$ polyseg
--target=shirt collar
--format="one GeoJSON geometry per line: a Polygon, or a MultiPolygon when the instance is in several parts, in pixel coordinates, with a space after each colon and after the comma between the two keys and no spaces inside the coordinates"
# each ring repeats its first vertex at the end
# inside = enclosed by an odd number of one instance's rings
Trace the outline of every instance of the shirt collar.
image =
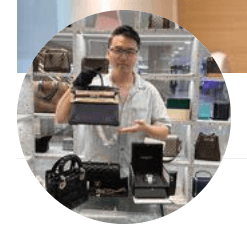
{"type": "MultiPolygon", "coordinates": [[[[133,90],[140,90],[145,89],[146,86],[145,81],[136,71],[134,71],[135,79],[134,83],[132,87],[133,88],[135,89],[133,90]]],[[[108,76],[106,78],[107,81],[106,81],[109,86],[113,86],[113,84],[111,80],[111,72],[109,72],[108,76]]]]}

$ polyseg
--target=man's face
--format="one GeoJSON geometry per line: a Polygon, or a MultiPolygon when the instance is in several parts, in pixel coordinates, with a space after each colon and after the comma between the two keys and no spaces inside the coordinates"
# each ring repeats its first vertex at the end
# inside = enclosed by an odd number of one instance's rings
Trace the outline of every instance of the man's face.
{"type": "Polygon", "coordinates": [[[137,53],[138,49],[136,41],[132,39],[125,37],[121,35],[117,35],[112,38],[112,40],[111,45],[108,50],[107,53],[107,57],[111,66],[112,66],[113,70],[116,70],[120,72],[127,73],[132,73],[133,70],[137,59],[137,53]]]}

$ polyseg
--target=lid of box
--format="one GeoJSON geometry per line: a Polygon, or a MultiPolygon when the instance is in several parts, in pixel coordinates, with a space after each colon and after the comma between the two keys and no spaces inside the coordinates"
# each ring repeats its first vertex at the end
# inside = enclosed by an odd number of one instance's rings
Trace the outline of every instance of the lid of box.
{"type": "Polygon", "coordinates": [[[170,109],[190,109],[190,99],[184,99],[186,98],[181,99],[169,98],[167,100],[167,108],[170,109]]]}
{"type": "Polygon", "coordinates": [[[134,173],[139,173],[143,174],[147,173],[162,174],[163,164],[162,165],[163,159],[163,145],[161,144],[152,143],[148,144],[142,143],[132,143],[132,158],[131,163],[134,173]]]}

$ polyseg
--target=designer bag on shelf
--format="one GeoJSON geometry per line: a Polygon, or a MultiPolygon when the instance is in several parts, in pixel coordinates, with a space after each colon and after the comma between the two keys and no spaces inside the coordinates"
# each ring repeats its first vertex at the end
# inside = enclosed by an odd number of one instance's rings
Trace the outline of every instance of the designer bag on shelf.
{"type": "Polygon", "coordinates": [[[220,161],[220,155],[219,140],[218,136],[213,133],[209,135],[207,135],[201,132],[198,136],[195,147],[195,159],[203,160],[208,161],[220,161]]]}
{"type": "Polygon", "coordinates": [[[193,180],[193,191],[192,193],[193,197],[197,196],[205,187],[208,184],[212,177],[212,174],[211,173],[207,171],[201,171],[203,170],[196,172],[194,177],[193,180]],[[201,176],[199,176],[199,174],[204,174],[201,176]],[[206,172],[206,177],[205,175],[206,172]]]}

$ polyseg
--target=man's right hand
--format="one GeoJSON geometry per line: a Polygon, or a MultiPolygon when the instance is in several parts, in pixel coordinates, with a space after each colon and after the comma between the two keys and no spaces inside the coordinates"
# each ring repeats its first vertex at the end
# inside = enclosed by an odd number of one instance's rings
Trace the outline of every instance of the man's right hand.
{"type": "Polygon", "coordinates": [[[89,86],[92,82],[93,78],[97,76],[100,73],[101,67],[94,70],[88,69],[83,69],[79,75],[78,76],[73,83],[73,86],[85,87],[89,86]]]}

